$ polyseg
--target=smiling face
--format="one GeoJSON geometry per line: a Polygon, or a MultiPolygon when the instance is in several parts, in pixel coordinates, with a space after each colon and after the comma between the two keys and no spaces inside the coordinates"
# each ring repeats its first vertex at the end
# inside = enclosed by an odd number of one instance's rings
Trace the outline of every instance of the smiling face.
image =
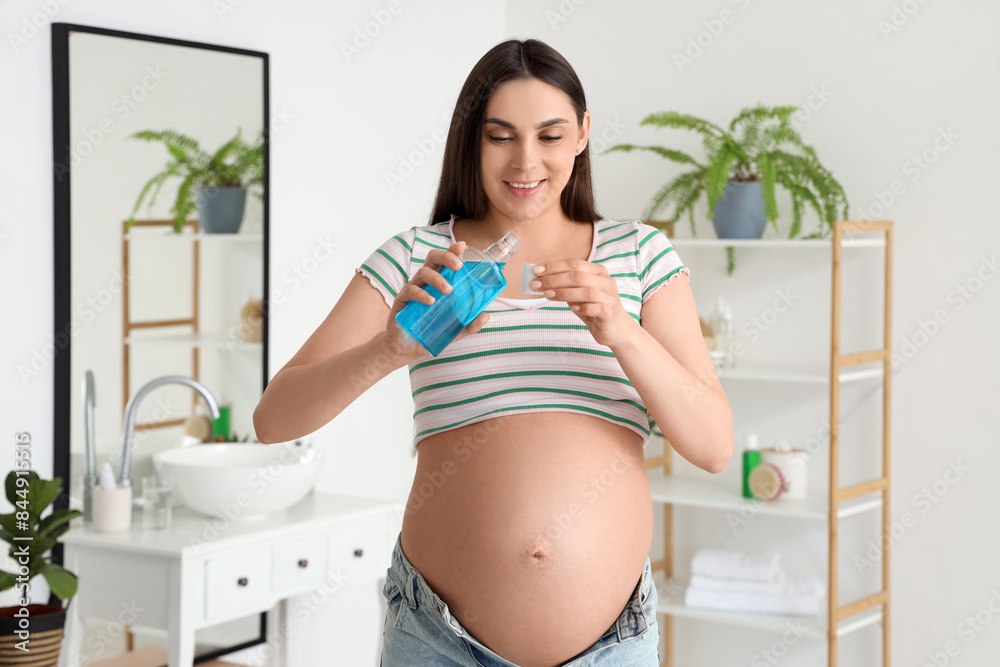
{"type": "MultiPolygon", "coordinates": [[[[490,203],[491,213],[498,213],[514,219],[529,219],[538,217],[560,205],[561,194],[572,173],[578,150],[582,150],[586,144],[590,119],[589,112],[585,112],[583,124],[578,124],[573,106],[568,96],[558,88],[538,79],[519,79],[506,82],[497,87],[488,102],[482,137],[481,163],[483,187],[490,203]]],[[[554,212],[562,216],[561,207],[554,212]]]]}

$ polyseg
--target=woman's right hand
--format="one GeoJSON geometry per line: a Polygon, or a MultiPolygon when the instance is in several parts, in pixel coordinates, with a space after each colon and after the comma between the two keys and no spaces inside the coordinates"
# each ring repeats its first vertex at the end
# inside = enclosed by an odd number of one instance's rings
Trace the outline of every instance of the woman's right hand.
{"type": "MultiPolygon", "coordinates": [[[[396,314],[412,299],[430,305],[435,299],[422,286],[431,285],[443,294],[450,292],[451,287],[437,269],[446,266],[456,271],[461,268],[462,262],[459,256],[466,246],[465,242],[457,242],[444,251],[433,247],[428,253],[424,263],[409,282],[398,292],[391,308],[384,335],[387,346],[409,362],[430,354],[404,330],[395,319],[396,314]]],[[[489,319],[489,315],[484,311],[461,331],[454,340],[458,340],[479,330],[489,319]]]]}

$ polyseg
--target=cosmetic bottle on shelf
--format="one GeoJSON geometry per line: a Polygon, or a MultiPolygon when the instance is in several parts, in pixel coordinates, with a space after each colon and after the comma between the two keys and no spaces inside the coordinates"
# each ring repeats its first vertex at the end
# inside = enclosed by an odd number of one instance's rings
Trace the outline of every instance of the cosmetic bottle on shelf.
{"type": "Polygon", "coordinates": [[[759,449],[757,434],[750,433],[745,436],[745,441],[744,450],[742,454],[742,497],[752,499],[756,496],[751,492],[749,485],[749,478],[752,471],[761,461],[761,453],[759,449]]]}

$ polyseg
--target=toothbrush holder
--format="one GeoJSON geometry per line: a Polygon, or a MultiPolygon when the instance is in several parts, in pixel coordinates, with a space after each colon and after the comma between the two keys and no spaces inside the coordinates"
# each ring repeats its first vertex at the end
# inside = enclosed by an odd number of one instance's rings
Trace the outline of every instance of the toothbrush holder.
{"type": "Polygon", "coordinates": [[[109,533],[126,531],[130,528],[132,520],[132,485],[119,485],[116,489],[108,490],[99,485],[94,487],[92,492],[93,528],[99,532],[109,533]]]}

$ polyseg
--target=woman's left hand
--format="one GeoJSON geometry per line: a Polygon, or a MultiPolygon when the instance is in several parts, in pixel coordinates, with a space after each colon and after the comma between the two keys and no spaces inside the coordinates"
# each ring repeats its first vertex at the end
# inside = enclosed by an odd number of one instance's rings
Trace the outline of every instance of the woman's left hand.
{"type": "Polygon", "coordinates": [[[597,343],[611,348],[631,334],[631,328],[637,324],[624,308],[615,279],[611,277],[603,265],[578,259],[566,259],[551,261],[534,266],[535,279],[531,281],[530,288],[544,292],[545,297],[555,301],[564,301],[587,326],[597,343]]]}

